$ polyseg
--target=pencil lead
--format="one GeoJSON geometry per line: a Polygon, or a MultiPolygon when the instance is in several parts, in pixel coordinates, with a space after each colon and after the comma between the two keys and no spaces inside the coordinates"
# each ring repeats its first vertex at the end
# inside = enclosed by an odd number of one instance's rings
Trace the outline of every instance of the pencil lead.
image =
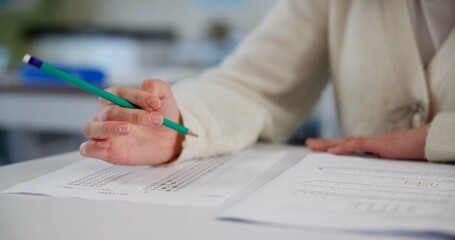
{"type": "Polygon", "coordinates": [[[189,130],[187,134],[194,137],[198,137],[198,135],[190,130],[189,130]]]}

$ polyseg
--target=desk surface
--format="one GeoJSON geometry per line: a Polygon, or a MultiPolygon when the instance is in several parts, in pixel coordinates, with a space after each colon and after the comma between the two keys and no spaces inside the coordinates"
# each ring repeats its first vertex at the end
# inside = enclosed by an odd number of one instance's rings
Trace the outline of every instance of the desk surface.
{"type": "MultiPolygon", "coordinates": [[[[368,235],[326,231],[278,226],[270,226],[230,221],[216,220],[214,216],[222,209],[232,204],[253,191],[269,180],[301,159],[307,152],[306,148],[274,145],[263,145],[262,147],[290,150],[288,156],[282,160],[272,169],[231,198],[219,208],[188,207],[153,204],[143,204],[123,202],[79,199],[69,199],[39,196],[8,194],[0,194],[0,239],[32,239],[39,240],[64,239],[68,240],[75,239],[132,239],[136,240],[145,239],[215,239],[219,240],[246,239],[250,240],[257,239],[366,239],[398,239],[394,236],[368,235]]],[[[27,181],[51,172],[77,161],[81,158],[78,152],[73,152],[22,163],[0,167],[0,191],[22,182],[27,181]]],[[[403,237],[402,239],[415,239],[415,237],[403,237]]]]}

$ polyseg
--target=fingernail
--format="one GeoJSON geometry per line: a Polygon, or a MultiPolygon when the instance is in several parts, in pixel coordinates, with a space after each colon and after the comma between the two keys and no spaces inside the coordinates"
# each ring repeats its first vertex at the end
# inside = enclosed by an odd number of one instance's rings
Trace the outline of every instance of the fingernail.
{"type": "Polygon", "coordinates": [[[161,125],[162,121],[163,120],[161,115],[160,114],[152,113],[149,116],[149,122],[156,125],[161,125]]]}
{"type": "Polygon", "coordinates": [[[118,126],[117,125],[116,131],[117,129],[117,132],[121,134],[125,134],[129,133],[130,129],[130,125],[128,124],[122,124],[118,126]]]}
{"type": "Polygon", "coordinates": [[[159,108],[159,99],[156,97],[150,97],[147,101],[148,106],[153,109],[155,109],[159,108]]]}
{"type": "Polygon", "coordinates": [[[108,144],[105,142],[96,142],[96,146],[100,148],[104,148],[107,147],[108,144]]]}
{"type": "Polygon", "coordinates": [[[82,156],[86,156],[85,155],[86,146],[87,142],[85,142],[81,144],[79,148],[80,153],[82,156]]]}

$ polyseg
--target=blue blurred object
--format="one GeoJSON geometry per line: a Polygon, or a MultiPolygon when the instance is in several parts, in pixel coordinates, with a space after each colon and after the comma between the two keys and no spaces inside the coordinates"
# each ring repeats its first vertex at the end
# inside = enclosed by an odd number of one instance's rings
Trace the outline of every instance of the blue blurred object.
{"type": "MultiPolygon", "coordinates": [[[[73,88],[75,87],[67,83],[67,82],[47,73],[35,68],[25,65],[21,65],[19,72],[20,78],[23,86],[39,86],[62,87],[69,87],[73,88]]],[[[91,84],[95,85],[99,87],[105,87],[107,79],[105,73],[101,70],[93,68],[72,67],[64,66],[57,66],[62,70],[83,80],[91,84]]]]}

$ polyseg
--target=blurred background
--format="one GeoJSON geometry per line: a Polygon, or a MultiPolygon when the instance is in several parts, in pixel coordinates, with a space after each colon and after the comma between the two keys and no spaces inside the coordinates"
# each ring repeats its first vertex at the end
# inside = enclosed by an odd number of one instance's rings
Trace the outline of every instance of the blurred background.
{"type": "MultiPolygon", "coordinates": [[[[91,119],[98,106],[98,98],[69,86],[57,79],[21,64],[21,59],[25,53],[29,53],[103,88],[113,85],[123,85],[138,86],[144,78],[160,78],[172,84],[195,76],[205,70],[220,63],[262,19],[274,4],[272,0],[83,0],[74,1],[54,0],[0,0],[0,165],[13,163],[64,152],[76,150],[85,139],[81,133],[84,124],[91,119]]],[[[297,143],[309,136],[338,136],[338,131],[331,87],[328,86],[311,116],[302,128],[289,142],[297,143]]]]}

